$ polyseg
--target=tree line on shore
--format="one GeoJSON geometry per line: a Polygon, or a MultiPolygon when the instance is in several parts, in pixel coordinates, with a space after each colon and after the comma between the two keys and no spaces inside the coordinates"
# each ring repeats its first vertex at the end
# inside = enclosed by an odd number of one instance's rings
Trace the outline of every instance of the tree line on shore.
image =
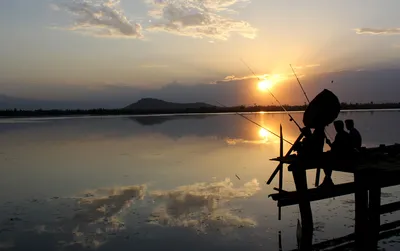
{"type": "MultiPolygon", "coordinates": [[[[105,109],[101,108],[95,109],[67,109],[63,110],[59,109],[51,109],[47,110],[43,109],[33,110],[26,110],[14,109],[0,110],[0,117],[29,117],[52,116],[76,116],[91,115],[95,116],[114,115],[140,115],[163,114],[201,113],[215,113],[238,112],[258,112],[262,111],[269,112],[278,112],[283,110],[282,107],[274,105],[264,106],[255,104],[251,106],[244,106],[246,105],[227,107],[219,107],[215,106],[211,107],[189,108],[179,109],[142,109],[138,110],[128,109],[105,109]]],[[[344,110],[381,109],[400,109],[400,103],[375,103],[372,102],[368,103],[341,103],[341,109],[344,110]]],[[[287,111],[304,111],[307,106],[305,105],[283,105],[287,111]]]]}

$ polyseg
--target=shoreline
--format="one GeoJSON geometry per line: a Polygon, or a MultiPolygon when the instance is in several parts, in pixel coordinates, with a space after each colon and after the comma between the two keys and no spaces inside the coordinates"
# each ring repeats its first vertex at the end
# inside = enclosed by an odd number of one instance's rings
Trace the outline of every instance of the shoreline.
{"type": "MultiPolygon", "coordinates": [[[[20,111],[0,111],[0,119],[27,118],[46,118],[69,117],[116,117],[114,116],[123,117],[129,117],[133,116],[137,117],[160,116],[183,116],[206,115],[235,115],[239,113],[243,115],[262,114],[266,113],[269,114],[284,114],[287,112],[272,110],[257,110],[253,111],[245,109],[220,109],[216,110],[212,109],[192,109],[169,111],[168,110],[162,111],[144,111],[116,110],[95,109],[91,110],[64,110],[20,111]]],[[[376,112],[383,111],[400,112],[400,107],[398,108],[369,108],[347,109],[341,109],[341,113],[350,112],[376,112]]],[[[287,109],[289,113],[303,113],[305,110],[293,110],[287,109]]]]}

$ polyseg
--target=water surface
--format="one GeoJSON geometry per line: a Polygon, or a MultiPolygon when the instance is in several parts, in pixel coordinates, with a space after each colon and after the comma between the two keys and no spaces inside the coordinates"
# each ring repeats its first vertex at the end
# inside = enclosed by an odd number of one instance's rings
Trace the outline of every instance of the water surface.
{"type": "MultiPolygon", "coordinates": [[[[268,160],[279,155],[279,138],[236,115],[225,114],[221,115],[206,115],[107,117],[21,119],[0,119],[0,250],[85,250],[89,249],[105,250],[278,250],[278,231],[282,232],[283,250],[291,250],[296,248],[295,228],[299,215],[297,206],[282,208],[283,218],[278,222],[276,203],[267,197],[277,185],[277,180],[269,186],[265,184],[277,164],[268,160]]],[[[354,196],[349,195],[312,203],[315,226],[314,243],[353,232],[354,196]]],[[[397,128],[400,121],[400,111],[366,111],[341,113],[340,119],[353,118],[362,135],[365,147],[400,142],[400,133],[397,128]]],[[[286,115],[278,113],[260,113],[247,116],[272,131],[277,132],[282,123],[284,137],[293,143],[300,132],[286,115]]],[[[400,194],[398,187],[384,189],[383,203],[397,200],[400,194]]],[[[397,250],[399,238],[394,237],[380,242],[380,246],[388,250],[397,250]]],[[[334,172],[334,183],[352,182],[352,175],[334,172]]],[[[283,189],[292,190],[294,185],[290,172],[285,172],[283,189]]],[[[382,216],[382,223],[399,218],[396,214],[382,216]]],[[[309,171],[309,185],[314,186],[315,172],[309,171]]],[[[293,116],[300,122],[302,114],[297,113],[293,116]]],[[[336,135],[331,127],[327,130],[330,136],[336,135]]],[[[285,144],[286,151],[290,145],[285,144]]]]}

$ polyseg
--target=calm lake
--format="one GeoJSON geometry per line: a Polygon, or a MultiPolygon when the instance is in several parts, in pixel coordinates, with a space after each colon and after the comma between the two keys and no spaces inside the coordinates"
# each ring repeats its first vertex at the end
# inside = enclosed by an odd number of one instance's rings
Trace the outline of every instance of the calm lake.
{"type": "MultiPolygon", "coordinates": [[[[296,227],[299,212],[296,206],[282,208],[282,220],[278,222],[278,209],[276,204],[269,196],[277,186],[277,178],[269,187],[266,182],[278,163],[268,160],[279,155],[279,138],[236,115],[231,114],[215,115],[191,115],[173,116],[6,119],[0,120],[0,250],[120,250],[278,250],[278,231],[282,232],[283,251],[297,248],[296,227]]],[[[354,194],[312,203],[315,227],[314,243],[352,233],[354,221],[354,194]]],[[[400,111],[364,111],[340,113],[340,119],[352,118],[363,137],[363,146],[375,146],[382,144],[400,143],[400,111]]],[[[293,143],[300,132],[284,113],[258,113],[247,116],[278,134],[281,123],[285,138],[293,143]]],[[[400,195],[400,187],[384,188],[382,203],[396,201],[400,195]]],[[[379,241],[380,246],[386,250],[400,250],[400,236],[379,241]]],[[[334,172],[334,183],[352,182],[352,175],[334,172]]],[[[291,173],[285,171],[284,190],[292,190],[294,186],[291,173]]],[[[382,215],[382,223],[398,219],[400,214],[382,215]]],[[[313,187],[316,173],[309,170],[309,186],[313,187]]],[[[302,113],[294,113],[295,119],[301,123],[302,113]]],[[[335,131],[330,127],[327,132],[334,138],[335,131]]],[[[290,145],[285,144],[285,153],[290,145]]]]}

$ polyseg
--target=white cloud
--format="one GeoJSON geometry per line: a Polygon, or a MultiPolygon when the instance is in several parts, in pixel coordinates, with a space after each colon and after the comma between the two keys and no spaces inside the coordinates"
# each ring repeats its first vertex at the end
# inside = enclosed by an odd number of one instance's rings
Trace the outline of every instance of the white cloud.
{"type": "Polygon", "coordinates": [[[93,36],[112,37],[142,38],[142,28],[140,24],[133,22],[126,17],[123,11],[119,6],[119,0],[74,0],[67,3],[57,5],[58,8],[68,11],[74,18],[74,24],[66,29],[79,32],[93,36]]]}
{"type": "MultiPolygon", "coordinates": [[[[283,75],[285,74],[260,74],[258,75],[238,76],[232,75],[226,76],[223,80],[215,81],[212,83],[225,82],[236,81],[252,79],[255,80],[261,79],[259,80],[271,80],[274,82],[278,82],[286,80],[287,78],[292,76],[294,74],[283,75]]],[[[309,65],[311,66],[306,66],[309,67],[314,67],[314,65],[309,65]]]]}
{"type": "Polygon", "coordinates": [[[236,138],[228,138],[224,141],[229,145],[248,144],[253,144],[257,145],[264,144],[270,143],[269,142],[268,138],[266,138],[258,140],[248,140],[236,138]]]}
{"type": "Polygon", "coordinates": [[[357,34],[363,34],[380,35],[396,35],[400,34],[400,28],[381,28],[383,29],[375,28],[358,28],[356,29],[355,29],[357,34]]]}
{"type": "Polygon", "coordinates": [[[226,76],[222,81],[228,81],[226,82],[232,81],[236,81],[250,79],[266,79],[271,75],[267,74],[261,74],[263,75],[259,75],[253,76],[255,75],[242,76],[240,77],[233,75],[226,76]]]}
{"type": "Polygon", "coordinates": [[[293,67],[294,69],[298,69],[311,68],[319,67],[321,65],[319,64],[310,64],[308,65],[294,66],[293,67]]]}
{"type": "Polygon", "coordinates": [[[159,31],[168,32],[174,34],[199,38],[211,38],[212,43],[217,39],[222,40],[226,40],[234,33],[238,34],[247,38],[255,38],[256,34],[256,29],[247,22],[243,20],[231,18],[228,15],[236,13],[237,7],[241,4],[247,5],[251,0],[143,0],[149,7],[148,15],[150,20],[144,24],[144,28],[140,23],[129,20],[120,7],[119,0],[74,0],[61,4],[51,4],[50,6],[54,11],[64,10],[68,11],[74,18],[74,24],[65,29],[95,36],[110,37],[143,38],[142,31],[150,31],[155,32],[159,31]]]}
{"type": "Polygon", "coordinates": [[[215,39],[225,40],[229,38],[232,33],[236,33],[248,38],[255,38],[256,33],[256,29],[252,27],[249,23],[243,20],[236,20],[225,16],[234,10],[233,6],[239,3],[248,3],[250,0],[156,0],[147,0],[146,2],[150,7],[149,16],[156,19],[148,28],[148,30],[155,31],[163,31],[179,35],[201,38],[207,37],[215,39]]]}

